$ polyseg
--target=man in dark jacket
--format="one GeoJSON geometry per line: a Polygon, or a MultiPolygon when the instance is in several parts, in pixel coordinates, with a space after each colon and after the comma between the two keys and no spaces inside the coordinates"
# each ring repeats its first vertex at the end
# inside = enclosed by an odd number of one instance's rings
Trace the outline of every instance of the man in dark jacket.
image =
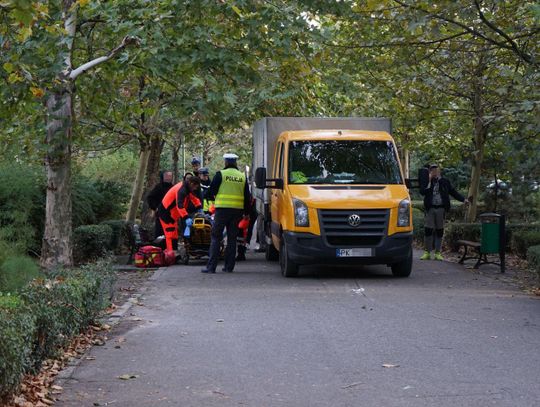
{"type": "Polygon", "coordinates": [[[147,197],[147,202],[149,207],[154,213],[155,220],[154,239],[164,234],[157,212],[158,207],[162,200],[165,195],[172,186],[173,177],[173,173],[170,171],[162,171],[160,174],[160,181],[150,192],[147,197]]]}
{"type": "Polygon", "coordinates": [[[425,186],[420,185],[420,192],[424,197],[425,221],[425,250],[420,260],[431,260],[431,251],[435,249],[434,260],[444,260],[441,253],[442,240],[444,231],[444,225],[445,215],[450,209],[450,196],[459,201],[467,204],[469,201],[458,192],[454,188],[448,179],[442,177],[440,169],[436,163],[429,166],[429,183],[425,186]]]}

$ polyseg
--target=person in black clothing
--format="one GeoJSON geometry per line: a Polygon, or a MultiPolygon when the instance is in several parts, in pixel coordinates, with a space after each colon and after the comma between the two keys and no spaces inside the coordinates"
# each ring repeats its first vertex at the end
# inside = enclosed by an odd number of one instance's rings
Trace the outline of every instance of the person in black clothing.
{"type": "MultiPolygon", "coordinates": [[[[246,236],[240,236],[237,245],[237,253],[236,261],[246,261],[246,256],[247,248],[251,241],[253,233],[254,226],[258,216],[255,203],[255,199],[251,198],[250,204],[249,221],[246,236]]],[[[241,234],[244,233],[244,230],[240,230],[241,234]]]]}
{"type": "Polygon", "coordinates": [[[154,239],[164,234],[159,218],[157,215],[157,210],[163,198],[168,191],[172,187],[173,177],[173,173],[170,171],[162,171],[160,174],[160,181],[150,192],[147,197],[147,202],[150,209],[154,212],[155,222],[154,235],[154,239]]]}
{"type": "Polygon", "coordinates": [[[201,181],[201,188],[206,189],[210,186],[211,182],[212,181],[210,177],[208,168],[204,167],[201,167],[198,172],[199,172],[199,177],[201,181]]]}
{"type": "Polygon", "coordinates": [[[227,232],[227,246],[225,252],[225,264],[222,271],[227,272],[233,272],[235,265],[236,247],[239,230],[238,224],[243,217],[247,220],[250,210],[251,196],[245,174],[239,171],[237,165],[238,155],[229,153],[224,155],[225,167],[222,171],[218,171],[214,177],[206,194],[207,199],[215,201],[215,214],[208,262],[206,267],[200,271],[206,273],[215,273],[219,257],[219,249],[223,236],[225,228],[227,232]]]}
{"type": "Polygon", "coordinates": [[[425,232],[425,251],[420,260],[427,260],[431,259],[431,250],[435,249],[434,260],[443,260],[441,252],[442,240],[444,232],[444,225],[445,215],[450,209],[450,196],[468,205],[469,201],[453,188],[449,180],[441,176],[441,172],[438,164],[433,164],[429,166],[429,179],[427,185],[420,185],[420,192],[424,197],[425,221],[424,220],[425,232]]]}

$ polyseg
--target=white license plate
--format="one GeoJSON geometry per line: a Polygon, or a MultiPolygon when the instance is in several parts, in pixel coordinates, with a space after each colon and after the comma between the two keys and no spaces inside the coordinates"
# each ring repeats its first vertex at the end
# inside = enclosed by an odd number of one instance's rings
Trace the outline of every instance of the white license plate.
{"type": "Polygon", "coordinates": [[[371,248],[352,248],[348,249],[336,249],[336,256],[339,257],[369,257],[373,256],[373,249],[371,248]]]}

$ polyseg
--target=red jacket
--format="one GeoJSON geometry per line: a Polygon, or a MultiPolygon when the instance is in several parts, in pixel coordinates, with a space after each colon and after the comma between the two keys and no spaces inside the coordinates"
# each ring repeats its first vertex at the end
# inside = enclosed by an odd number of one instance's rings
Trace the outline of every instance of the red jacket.
{"type": "Polygon", "coordinates": [[[184,218],[188,216],[188,211],[186,210],[190,203],[197,209],[202,208],[201,200],[192,192],[189,191],[187,187],[183,187],[183,182],[179,182],[170,189],[165,195],[158,209],[158,216],[167,223],[173,223],[179,219],[184,218]]]}

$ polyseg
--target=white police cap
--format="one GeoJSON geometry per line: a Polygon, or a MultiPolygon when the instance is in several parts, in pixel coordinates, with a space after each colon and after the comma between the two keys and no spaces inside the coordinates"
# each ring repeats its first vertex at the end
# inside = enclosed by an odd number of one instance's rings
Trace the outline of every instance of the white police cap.
{"type": "Polygon", "coordinates": [[[231,153],[227,153],[223,155],[223,158],[226,160],[237,160],[239,158],[238,155],[231,153]]]}

